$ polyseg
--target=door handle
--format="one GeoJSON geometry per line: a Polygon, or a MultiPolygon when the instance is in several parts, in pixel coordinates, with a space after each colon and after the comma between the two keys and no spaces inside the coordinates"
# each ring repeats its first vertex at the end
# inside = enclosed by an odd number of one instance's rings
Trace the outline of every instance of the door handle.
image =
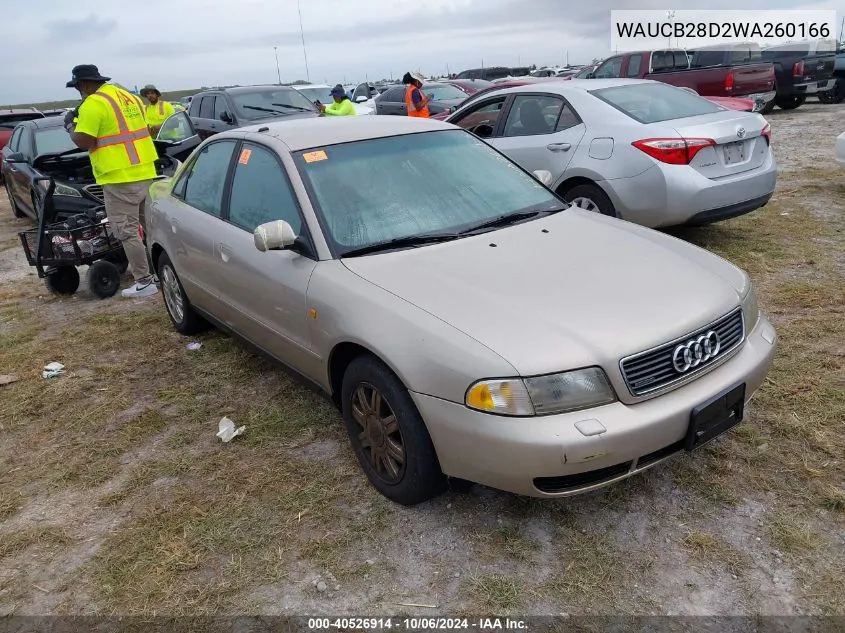
{"type": "Polygon", "coordinates": [[[230,248],[223,244],[218,244],[218,250],[221,258],[224,263],[228,263],[232,252],[230,248]]]}
{"type": "Polygon", "coordinates": [[[568,151],[571,147],[571,143],[554,143],[547,145],[547,149],[554,152],[564,151],[568,151]]]}

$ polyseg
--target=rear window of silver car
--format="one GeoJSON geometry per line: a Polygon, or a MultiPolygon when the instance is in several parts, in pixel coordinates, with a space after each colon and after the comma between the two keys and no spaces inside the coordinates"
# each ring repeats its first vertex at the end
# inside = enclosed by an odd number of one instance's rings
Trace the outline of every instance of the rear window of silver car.
{"type": "Polygon", "coordinates": [[[528,209],[542,211],[558,209],[563,205],[551,192],[509,160],[469,133],[457,130],[428,132],[366,140],[317,148],[296,153],[295,159],[327,236],[338,254],[375,244],[416,235],[457,231],[500,216],[528,209]]]}
{"type": "Polygon", "coordinates": [[[644,83],[604,88],[590,91],[593,95],[640,123],[648,124],[714,113],[724,111],[722,107],[687,91],[667,84],[657,83],[644,83]]]}

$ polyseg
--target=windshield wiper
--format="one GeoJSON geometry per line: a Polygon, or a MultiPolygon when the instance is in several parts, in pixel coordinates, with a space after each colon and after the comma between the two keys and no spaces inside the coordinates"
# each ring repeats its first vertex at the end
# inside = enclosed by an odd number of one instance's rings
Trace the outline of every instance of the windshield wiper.
{"type": "Polygon", "coordinates": [[[503,215],[484,222],[482,223],[460,231],[460,235],[469,235],[478,232],[482,232],[488,229],[503,227],[519,223],[524,221],[564,210],[565,207],[550,209],[520,211],[503,215]]]}
{"type": "Polygon", "coordinates": [[[449,241],[459,238],[461,235],[457,233],[437,233],[435,234],[416,235],[393,239],[385,242],[381,242],[358,248],[348,251],[341,256],[344,258],[365,255],[399,248],[420,246],[424,245],[449,241]]]}
{"type": "Polygon", "coordinates": [[[313,112],[313,109],[305,108],[298,106],[288,104],[276,103],[272,103],[271,105],[293,109],[298,111],[307,112],[313,112]]]}
{"type": "Polygon", "coordinates": [[[243,108],[248,109],[271,113],[274,114],[279,114],[284,115],[285,113],[281,111],[268,108],[260,107],[261,106],[244,105],[243,108]]]}

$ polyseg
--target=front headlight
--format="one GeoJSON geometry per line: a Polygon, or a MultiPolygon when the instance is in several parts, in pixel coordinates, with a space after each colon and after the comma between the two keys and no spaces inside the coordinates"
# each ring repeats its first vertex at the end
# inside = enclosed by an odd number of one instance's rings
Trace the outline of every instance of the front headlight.
{"type": "Polygon", "coordinates": [[[758,321],[760,313],[755,288],[749,279],[747,290],[742,300],[742,305],[743,317],[747,334],[755,327],[758,321]]]}
{"type": "Polygon", "coordinates": [[[467,390],[465,401],[466,407],[494,414],[525,417],[556,414],[608,404],[616,401],[616,395],[604,371],[596,366],[562,373],[534,377],[486,380],[476,382],[467,390]]]}
{"type": "MultiPolygon", "coordinates": [[[[78,197],[82,197],[81,193],[77,190],[71,187],[62,184],[56,183],[53,195],[57,196],[78,197]]],[[[44,180],[39,181],[42,188],[47,191],[49,187],[49,182],[44,180]]]]}

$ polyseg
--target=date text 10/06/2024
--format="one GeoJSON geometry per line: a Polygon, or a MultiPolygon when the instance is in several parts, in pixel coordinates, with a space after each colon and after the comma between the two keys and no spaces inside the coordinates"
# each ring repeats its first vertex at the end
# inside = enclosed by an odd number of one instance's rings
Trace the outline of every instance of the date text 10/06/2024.
{"type": "Polygon", "coordinates": [[[528,630],[527,623],[523,620],[507,618],[472,618],[414,617],[408,618],[310,618],[307,623],[308,629],[313,631],[328,630],[342,631],[347,630],[390,630],[395,629],[403,631],[433,631],[464,630],[487,631],[514,630],[528,630]]]}

